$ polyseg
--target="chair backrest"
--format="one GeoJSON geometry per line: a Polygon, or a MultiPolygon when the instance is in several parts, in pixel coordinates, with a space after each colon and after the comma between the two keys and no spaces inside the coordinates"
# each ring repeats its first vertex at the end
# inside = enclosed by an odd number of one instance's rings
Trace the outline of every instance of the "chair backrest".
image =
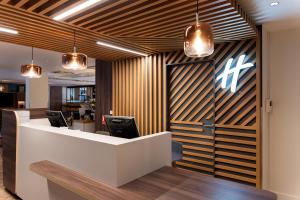
{"type": "Polygon", "coordinates": [[[183,150],[182,145],[182,143],[176,141],[172,141],[172,161],[177,161],[182,159],[183,150]]]}

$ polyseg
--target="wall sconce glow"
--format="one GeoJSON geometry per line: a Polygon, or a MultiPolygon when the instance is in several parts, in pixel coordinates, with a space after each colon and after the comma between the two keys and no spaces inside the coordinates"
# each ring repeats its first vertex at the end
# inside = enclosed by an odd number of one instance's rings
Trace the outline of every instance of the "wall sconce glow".
{"type": "Polygon", "coordinates": [[[143,56],[147,56],[147,54],[146,54],[132,50],[122,47],[111,44],[110,44],[103,42],[98,41],[97,44],[103,46],[104,46],[115,49],[131,53],[143,56]]]}
{"type": "Polygon", "coordinates": [[[16,34],[14,35],[18,34],[18,31],[6,28],[0,27],[0,32],[3,32],[11,34],[16,34]]]}
{"type": "Polygon", "coordinates": [[[91,6],[100,1],[102,0],[87,0],[87,1],[72,8],[54,17],[53,19],[58,21],[59,20],[65,19],[67,17],[82,10],[87,8],[91,6]]]}
{"type": "Polygon", "coordinates": [[[231,84],[231,92],[236,92],[237,84],[240,72],[243,69],[249,68],[254,66],[255,65],[251,63],[247,63],[243,64],[245,57],[245,55],[241,55],[238,60],[236,66],[233,68],[231,68],[232,62],[233,62],[233,58],[231,58],[228,60],[224,70],[222,74],[219,75],[216,79],[217,81],[221,79],[222,79],[221,86],[222,88],[226,88],[227,80],[228,80],[228,76],[233,73],[233,76],[231,84]]]}

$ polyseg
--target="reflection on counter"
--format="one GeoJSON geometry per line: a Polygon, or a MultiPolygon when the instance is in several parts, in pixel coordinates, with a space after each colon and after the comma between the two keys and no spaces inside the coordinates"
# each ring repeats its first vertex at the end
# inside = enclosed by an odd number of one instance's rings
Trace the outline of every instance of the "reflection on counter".
{"type": "Polygon", "coordinates": [[[74,130],[79,130],[85,132],[95,133],[95,121],[93,120],[74,120],[71,127],[70,128],[74,130]]]}

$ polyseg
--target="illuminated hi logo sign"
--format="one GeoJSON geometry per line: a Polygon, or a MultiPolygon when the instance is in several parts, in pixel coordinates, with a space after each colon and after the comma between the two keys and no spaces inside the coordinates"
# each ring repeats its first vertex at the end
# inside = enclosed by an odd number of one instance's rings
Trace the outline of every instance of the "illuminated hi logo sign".
{"type": "Polygon", "coordinates": [[[243,64],[245,57],[245,55],[241,55],[238,60],[236,66],[232,68],[231,67],[233,60],[233,58],[229,59],[222,74],[219,75],[216,79],[217,81],[221,79],[222,79],[221,86],[222,88],[226,88],[227,80],[229,75],[232,74],[233,74],[231,85],[231,92],[235,92],[237,87],[237,84],[240,72],[242,69],[249,68],[255,66],[251,63],[245,63],[243,64]]]}

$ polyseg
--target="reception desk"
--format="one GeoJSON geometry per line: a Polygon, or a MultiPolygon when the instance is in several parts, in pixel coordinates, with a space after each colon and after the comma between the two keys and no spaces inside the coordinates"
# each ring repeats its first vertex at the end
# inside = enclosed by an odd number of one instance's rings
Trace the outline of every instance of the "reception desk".
{"type": "Polygon", "coordinates": [[[36,119],[32,120],[26,119],[26,113],[22,112],[22,117],[20,117],[17,111],[14,111],[17,120],[16,149],[16,160],[15,193],[24,200],[28,200],[41,199],[46,200],[50,199],[47,180],[40,176],[30,171],[30,165],[35,162],[47,160],[63,165],[87,177],[90,177],[100,182],[113,187],[118,187],[163,167],[171,164],[171,134],[168,132],[164,132],[132,139],[127,139],[95,134],[64,128],[51,127],[47,119],[36,119]]]}

